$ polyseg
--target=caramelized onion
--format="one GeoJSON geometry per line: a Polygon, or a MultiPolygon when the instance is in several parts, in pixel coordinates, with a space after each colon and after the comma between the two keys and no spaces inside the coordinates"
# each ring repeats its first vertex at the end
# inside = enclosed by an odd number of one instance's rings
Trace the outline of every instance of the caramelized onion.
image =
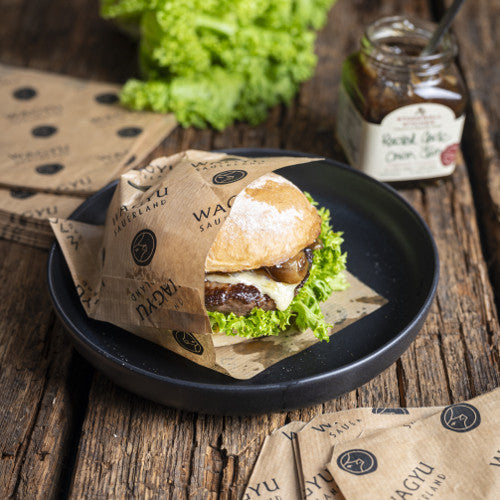
{"type": "Polygon", "coordinates": [[[301,282],[307,274],[309,270],[310,263],[305,251],[303,250],[290,259],[280,264],[273,266],[263,268],[271,278],[276,281],[293,284],[301,282]]]}

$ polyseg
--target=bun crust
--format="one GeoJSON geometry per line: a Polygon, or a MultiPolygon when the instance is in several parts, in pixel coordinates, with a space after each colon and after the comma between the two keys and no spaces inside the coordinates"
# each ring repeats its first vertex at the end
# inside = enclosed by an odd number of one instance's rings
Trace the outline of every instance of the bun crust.
{"type": "Polygon", "coordinates": [[[221,227],[208,254],[205,265],[206,272],[231,272],[255,269],[264,266],[271,266],[284,262],[315,241],[320,232],[321,220],[315,208],[307,199],[300,189],[290,182],[277,174],[271,173],[260,177],[248,185],[235,199],[229,215],[221,227]]]}

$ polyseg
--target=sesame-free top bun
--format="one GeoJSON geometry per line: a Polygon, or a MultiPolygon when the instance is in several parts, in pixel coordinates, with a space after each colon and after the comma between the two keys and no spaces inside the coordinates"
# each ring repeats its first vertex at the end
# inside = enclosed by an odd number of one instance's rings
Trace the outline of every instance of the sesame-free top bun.
{"type": "Polygon", "coordinates": [[[251,183],[235,198],[229,215],[220,229],[206,259],[205,268],[206,272],[231,272],[255,269],[264,266],[271,266],[284,262],[315,241],[320,232],[321,220],[315,208],[307,199],[300,189],[290,182],[277,174],[271,173],[260,177],[251,183]]]}

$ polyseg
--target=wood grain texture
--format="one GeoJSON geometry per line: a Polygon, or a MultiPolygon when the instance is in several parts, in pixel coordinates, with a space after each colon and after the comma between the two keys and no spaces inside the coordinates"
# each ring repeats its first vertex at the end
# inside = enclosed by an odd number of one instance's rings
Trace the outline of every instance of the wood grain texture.
{"type": "MultiPolygon", "coordinates": [[[[500,118],[498,112],[498,104],[500,100],[500,78],[498,48],[500,41],[498,30],[498,24],[500,17],[500,1],[477,0],[473,2],[466,2],[454,24],[454,33],[458,42],[460,54],[460,67],[467,83],[470,95],[468,121],[463,140],[464,149],[474,190],[484,237],[488,262],[496,289],[500,291],[500,118]]],[[[497,303],[500,303],[500,296],[497,292],[497,303]]]]}
{"type": "MultiPolygon", "coordinates": [[[[74,378],[70,373],[72,362],[71,350],[66,337],[55,318],[48,296],[45,283],[46,252],[0,240],[0,280],[2,284],[0,294],[0,499],[15,496],[21,498],[32,498],[37,496],[49,498],[56,493],[62,471],[68,457],[70,438],[76,418],[73,411],[74,407],[71,391],[77,388],[70,385],[74,378]]],[[[86,398],[83,390],[79,397],[86,398]]]]}
{"type": "Polygon", "coordinates": [[[402,366],[405,378],[406,404],[410,406],[454,402],[474,397],[499,385],[499,366],[494,347],[499,342],[499,332],[497,312],[493,300],[493,292],[487,277],[487,268],[481,254],[480,240],[471,236],[478,233],[471,192],[464,163],[460,158],[455,174],[449,179],[430,184],[420,193],[414,191],[403,193],[425,218],[435,238],[441,261],[440,280],[435,301],[425,325],[414,343],[402,358],[402,366]],[[431,359],[421,359],[422,351],[431,359]]]}
{"type": "MultiPolygon", "coordinates": [[[[423,215],[435,237],[441,260],[441,276],[436,300],[421,333],[401,359],[372,381],[346,395],[326,403],[289,412],[247,417],[216,417],[165,408],[124,391],[99,374],[95,374],[88,394],[89,368],[75,358],[49,306],[44,280],[45,252],[0,241],[0,278],[3,282],[0,297],[0,497],[49,497],[68,492],[71,498],[240,498],[266,434],[292,420],[308,420],[321,413],[362,406],[402,406],[439,405],[470,398],[500,385],[498,347],[500,328],[487,266],[482,250],[474,199],[466,166],[461,158],[456,173],[445,181],[415,184],[399,191],[423,215]]],[[[356,47],[364,25],[383,15],[411,13],[430,19],[431,10],[425,0],[410,2],[399,1],[339,0],[317,42],[319,64],[315,77],[305,84],[290,107],[272,109],[266,122],[256,128],[239,123],[220,133],[177,128],[153,155],[170,154],[186,148],[278,147],[309,152],[342,160],[342,153],[333,138],[338,82],[343,58],[356,47]]],[[[135,45],[98,17],[97,2],[49,0],[35,2],[0,0],[3,17],[0,33],[0,61],[89,78],[119,82],[136,73],[135,45]]],[[[466,149],[469,170],[473,172],[484,241],[494,250],[498,210],[496,182],[499,124],[494,110],[500,103],[498,92],[489,90],[488,82],[498,78],[492,60],[496,34],[493,29],[500,17],[493,3],[479,0],[477,13],[472,5],[466,17],[478,20],[462,29],[461,44],[461,66],[471,91],[471,114],[465,140],[476,157],[466,149]],[[475,38],[485,44],[485,54],[474,60],[468,40],[475,38]]]]}

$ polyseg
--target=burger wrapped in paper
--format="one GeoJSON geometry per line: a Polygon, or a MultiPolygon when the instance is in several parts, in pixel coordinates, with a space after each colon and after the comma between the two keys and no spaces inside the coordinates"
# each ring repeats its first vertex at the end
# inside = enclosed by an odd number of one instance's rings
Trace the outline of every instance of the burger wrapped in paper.
{"type": "Polygon", "coordinates": [[[293,184],[273,171],[285,167],[305,168],[317,159],[294,157],[247,158],[226,154],[190,150],[154,160],[147,167],[122,174],[99,225],[52,218],[51,224],[71,273],[83,310],[90,318],[109,323],[167,348],[199,364],[242,379],[250,378],[280,360],[297,353],[380,307],[385,300],[345,270],[345,256],[341,251],[342,235],[331,230],[328,209],[315,207],[315,202],[293,184]]]}

